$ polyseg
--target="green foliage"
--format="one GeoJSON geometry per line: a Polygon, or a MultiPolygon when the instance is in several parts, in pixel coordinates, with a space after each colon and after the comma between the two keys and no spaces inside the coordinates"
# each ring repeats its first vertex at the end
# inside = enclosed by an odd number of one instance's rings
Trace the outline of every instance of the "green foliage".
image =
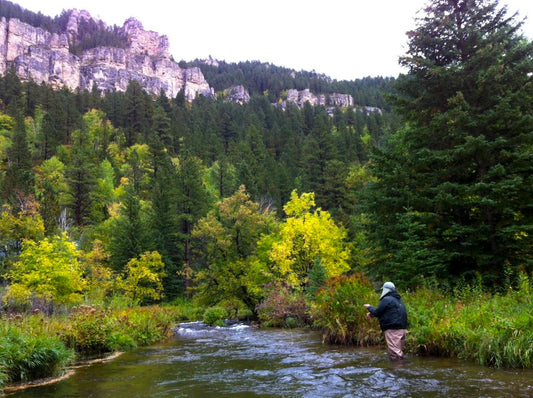
{"type": "Polygon", "coordinates": [[[36,181],[36,196],[40,204],[40,213],[42,216],[46,232],[49,234],[56,232],[60,218],[61,212],[63,207],[67,202],[67,193],[69,188],[65,176],[65,164],[60,161],[58,157],[54,156],[46,160],[37,168],[38,174],[36,181]]]}
{"type": "Polygon", "coordinates": [[[36,379],[58,376],[76,359],[82,359],[115,351],[123,351],[143,345],[153,344],[172,335],[176,322],[180,319],[199,319],[187,317],[187,313],[199,313],[189,302],[183,302],[181,307],[145,307],[141,308],[103,309],[89,305],[81,305],[73,308],[68,318],[61,316],[46,317],[37,311],[32,315],[16,315],[0,318],[0,389],[7,383],[31,381],[36,379]]]}
{"type": "Polygon", "coordinates": [[[24,204],[24,208],[17,212],[7,205],[0,208],[0,250],[2,254],[0,263],[15,258],[21,253],[23,241],[27,239],[38,241],[44,237],[44,226],[42,217],[37,210],[38,206],[34,199],[28,198],[24,204]]]}
{"type": "Polygon", "coordinates": [[[524,274],[520,274],[517,288],[510,288],[504,295],[483,293],[476,287],[465,286],[460,293],[461,299],[445,297],[437,292],[420,291],[407,296],[406,303],[410,310],[410,321],[413,332],[409,336],[408,343],[415,352],[426,354],[435,354],[449,356],[456,356],[462,359],[474,361],[479,364],[497,367],[528,368],[533,367],[533,350],[531,344],[533,340],[533,325],[531,292],[532,288],[531,278],[524,274]]]}
{"type": "Polygon", "coordinates": [[[369,280],[360,274],[354,274],[350,276],[340,276],[328,279],[325,286],[319,289],[311,306],[311,313],[313,324],[317,327],[324,329],[324,340],[333,343],[363,345],[378,344],[381,340],[381,332],[378,324],[365,319],[367,311],[362,304],[374,302],[378,297],[369,280]]]}
{"type": "Polygon", "coordinates": [[[95,355],[113,351],[109,343],[109,337],[114,329],[113,320],[100,310],[92,306],[81,305],[77,307],[73,307],[69,322],[66,330],[63,335],[63,339],[67,345],[83,356],[95,355]]]}
{"type": "Polygon", "coordinates": [[[46,332],[42,325],[41,317],[35,316],[25,318],[19,316],[4,320],[0,320],[0,373],[4,373],[0,380],[0,388],[7,382],[23,382],[43,378],[57,376],[64,370],[66,366],[74,357],[74,352],[66,348],[58,337],[46,332]]]}
{"type": "Polygon", "coordinates": [[[225,320],[228,316],[228,309],[218,306],[215,307],[210,307],[206,309],[203,315],[203,322],[208,325],[215,326],[225,326],[225,320]]]}
{"type": "Polygon", "coordinates": [[[29,303],[32,296],[45,301],[50,301],[58,305],[78,303],[82,298],[82,293],[85,287],[85,281],[82,275],[81,267],[78,261],[79,254],[73,242],[69,241],[65,233],[50,239],[45,238],[39,242],[31,241],[25,241],[19,260],[13,264],[8,274],[11,283],[4,298],[5,303],[12,301],[16,304],[24,305],[29,303]]]}
{"type": "Polygon", "coordinates": [[[143,252],[151,251],[154,243],[151,239],[149,223],[149,211],[141,200],[131,184],[127,184],[125,188],[125,193],[119,206],[119,213],[108,219],[103,226],[103,239],[105,239],[105,247],[110,256],[110,264],[115,271],[122,272],[129,261],[140,256],[143,252]]]}
{"type": "Polygon", "coordinates": [[[486,285],[500,286],[506,264],[516,269],[522,266],[531,267],[533,214],[530,210],[533,169],[532,155],[533,133],[530,127],[532,115],[530,100],[532,95],[533,43],[522,36],[519,29],[520,24],[494,1],[468,1],[436,0],[429,5],[411,33],[408,52],[400,61],[409,71],[395,82],[396,95],[390,97],[395,109],[406,124],[375,150],[370,164],[377,181],[368,183],[361,199],[368,221],[368,233],[373,259],[369,272],[380,278],[386,277],[394,268],[399,280],[410,284],[421,283],[419,276],[438,278],[453,283],[459,276],[471,280],[480,273],[486,285]]]}
{"type": "Polygon", "coordinates": [[[178,314],[179,320],[197,320],[202,319],[206,308],[199,306],[195,305],[191,299],[187,298],[177,298],[170,302],[163,303],[164,308],[170,308],[178,314]]]}
{"type": "Polygon", "coordinates": [[[212,211],[205,217],[200,220],[192,233],[196,261],[202,267],[195,273],[195,281],[197,285],[195,289],[197,299],[204,305],[214,305],[223,300],[237,300],[242,302],[249,310],[254,311],[261,296],[261,287],[268,282],[270,273],[268,267],[256,258],[258,238],[275,228],[274,218],[271,213],[260,211],[259,205],[251,201],[243,186],[234,195],[218,203],[216,212],[212,211]]]}
{"type": "Polygon", "coordinates": [[[77,55],[81,55],[85,51],[92,48],[105,46],[106,47],[126,48],[128,44],[128,36],[116,26],[110,27],[106,26],[102,21],[97,22],[91,19],[82,18],[78,23],[78,37],[76,37],[75,44],[70,44],[70,52],[77,55]]]}
{"type": "Polygon", "coordinates": [[[163,308],[158,306],[149,306],[151,307],[131,308],[115,314],[115,318],[118,322],[114,331],[115,336],[120,333],[130,337],[134,341],[136,345],[141,346],[153,344],[163,339],[170,337],[173,333],[173,329],[176,325],[177,320],[182,316],[179,311],[174,310],[172,307],[163,308]]]}
{"type": "Polygon", "coordinates": [[[154,306],[150,307],[132,308],[118,310],[102,309],[87,305],[83,305],[73,308],[69,321],[59,327],[59,333],[63,341],[70,347],[74,348],[78,354],[87,357],[119,350],[125,350],[154,343],[170,336],[173,328],[180,317],[180,312],[170,307],[164,308],[154,306]]]}
{"type": "Polygon", "coordinates": [[[142,254],[137,258],[131,259],[125,267],[126,276],[122,284],[122,288],[126,296],[130,298],[137,303],[146,303],[162,299],[163,289],[162,281],[165,275],[164,268],[164,263],[162,262],[161,255],[157,252],[148,252],[142,254]]]}

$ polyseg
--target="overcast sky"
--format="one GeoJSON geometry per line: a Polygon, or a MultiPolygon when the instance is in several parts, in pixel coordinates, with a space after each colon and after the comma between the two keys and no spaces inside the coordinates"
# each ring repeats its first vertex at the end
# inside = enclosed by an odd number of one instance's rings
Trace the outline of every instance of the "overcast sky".
{"type": "MultiPolygon", "coordinates": [[[[427,2],[426,0],[271,0],[265,1],[243,0],[142,0],[119,1],[113,0],[11,0],[24,8],[53,17],[61,13],[62,9],[83,9],[109,25],[122,25],[127,18],[134,17],[141,21],[146,30],[152,30],[169,37],[170,51],[176,61],[211,57],[229,62],[257,60],[298,70],[315,71],[339,80],[343,79],[352,80],[368,76],[396,76],[402,71],[398,65],[398,58],[405,53],[407,40],[405,32],[413,28],[415,15],[427,2]]],[[[521,17],[530,16],[523,29],[526,36],[533,40],[533,0],[500,0],[501,5],[507,4],[510,12],[518,11],[521,17]]]]}

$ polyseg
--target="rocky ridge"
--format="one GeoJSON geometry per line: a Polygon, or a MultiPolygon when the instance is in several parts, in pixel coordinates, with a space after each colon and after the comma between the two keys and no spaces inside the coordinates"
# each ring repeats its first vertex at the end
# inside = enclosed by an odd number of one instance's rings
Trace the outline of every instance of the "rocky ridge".
{"type": "Polygon", "coordinates": [[[314,106],[349,107],[354,107],[354,101],[352,95],[333,93],[328,95],[322,94],[314,95],[308,88],[300,91],[293,89],[289,89],[287,95],[286,102],[295,104],[301,107],[307,102],[314,106]]]}
{"type": "MultiPolygon", "coordinates": [[[[74,9],[69,11],[69,19],[64,33],[58,34],[34,27],[15,18],[0,18],[0,74],[4,74],[12,66],[21,80],[25,81],[32,80],[39,84],[43,82],[56,88],[67,87],[73,90],[92,90],[94,85],[102,92],[125,91],[130,81],[135,79],[148,92],[157,96],[163,91],[168,97],[173,98],[182,90],[186,99],[191,101],[199,95],[213,97],[215,93],[206,80],[200,68],[182,68],[170,57],[168,36],[144,30],[142,23],[134,18],[127,19],[119,32],[127,37],[127,48],[107,47],[102,46],[83,51],[79,56],[70,51],[71,46],[79,37],[81,23],[91,20],[106,26],[102,21],[95,20],[87,11],[74,9]]],[[[307,102],[314,106],[339,107],[354,107],[353,97],[347,94],[314,94],[308,89],[300,91],[290,89],[285,100],[280,100],[282,108],[291,103],[301,107],[307,102]]],[[[220,98],[237,103],[247,103],[251,98],[244,86],[227,87],[221,94],[220,98]]],[[[213,66],[218,66],[218,61],[211,58],[205,62],[213,66]]]]}
{"type": "Polygon", "coordinates": [[[102,91],[125,91],[130,80],[137,80],[147,92],[157,95],[163,90],[167,96],[173,97],[182,89],[187,100],[193,100],[197,95],[212,96],[214,92],[205,79],[199,68],[183,69],[170,58],[168,38],[153,31],[146,31],[138,20],[131,18],[124,23],[122,30],[127,36],[129,44],[127,48],[97,47],[83,52],[80,57],[69,52],[69,45],[77,35],[80,20],[92,18],[87,11],[71,10],[66,32],[62,34],[51,33],[24,23],[17,19],[0,19],[0,73],[4,74],[12,66],[21,80],[33,80],[38,83],[44,82],[55,87],[66,86],[71,89],[91,90],[94,84],[102,91]]]}

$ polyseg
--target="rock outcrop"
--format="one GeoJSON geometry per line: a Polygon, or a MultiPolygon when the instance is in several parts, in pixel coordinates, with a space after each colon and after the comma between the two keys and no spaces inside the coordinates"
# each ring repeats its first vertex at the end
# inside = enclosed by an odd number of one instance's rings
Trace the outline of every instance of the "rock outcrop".
{"type": "Polygon", "coordinates": [[[227,89],[223,91],[223,97],[229,101],[242,104],[250,102],[250,95],[248,91],[241,85],[237,85],[239,86],[234,86],[227,89]]]}
{"type": "Polygon", "coordinates": [[[33,80],[38,83],[44,82],[55,87],[67,86],[71,89],[91,90],[94,84],[102,91],[125,91],[130,80],[137,80],[146,91],[158,95],[163,90],[167,96],[173,97],[182,89],[187,100],[193,100],[197,95],[212,96],[214,92],[205,79],[199,68],[183,69],[170,58],[168,37],[152,31],[145,31],[141,23],[133,18],[127,19],[122,28],[122,32],[129,39],[127,48],[98,47],[85,51],[79,56],[72,54],[69,50],[69,45],[78,35],[78,27],[81,20],[92,18],[87,11],[71,10],[66,32],[62,34],[51,33],[24,23],[17,19],[0,19],[0,73],[4,74],[9,67],[14,67],[18,76],[23,80],[33,80]]]}
{"type": "Polygon", "coordinates": [[[301,107],[307,102],[313,106],[340,107],[354,107],[354,101],[352,96],[348,94],[333,93],[328,95],[322,94],[314,95],[308,88],[301,91],[290,89],[287,94],[286,103],[291,103],[301,107]]]}

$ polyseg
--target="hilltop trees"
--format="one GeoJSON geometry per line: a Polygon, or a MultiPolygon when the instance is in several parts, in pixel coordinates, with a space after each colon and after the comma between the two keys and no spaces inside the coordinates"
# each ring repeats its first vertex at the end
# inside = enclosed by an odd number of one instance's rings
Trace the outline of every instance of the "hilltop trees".
{"type": "Polygon", "coordinates": [[[479,272],[488,284],[497,284],[507,267],[531,267],[532,256],[533,194],[533,140],[531,99],[533,94],[533,45],[519,33],[520,24],[494,1],[474,0],[435,0],[427,7],[425,16],[419,18],[416,29],[409,33],[409,51],[400,61],[409,71],[395,83],[396,95],[391,99],[395,109],[405,120],[405,126],[389,139],[385,148],[376,152],[372,161],[372,168],[379,181],[368,184],[366,207],[373,250],[377,253],[373,271],[382,276],[393,275],[407,282],[420,281],[421,277],[435,276],[441,280],[451,280],[460,276],[468,278],[479,272]]]}

